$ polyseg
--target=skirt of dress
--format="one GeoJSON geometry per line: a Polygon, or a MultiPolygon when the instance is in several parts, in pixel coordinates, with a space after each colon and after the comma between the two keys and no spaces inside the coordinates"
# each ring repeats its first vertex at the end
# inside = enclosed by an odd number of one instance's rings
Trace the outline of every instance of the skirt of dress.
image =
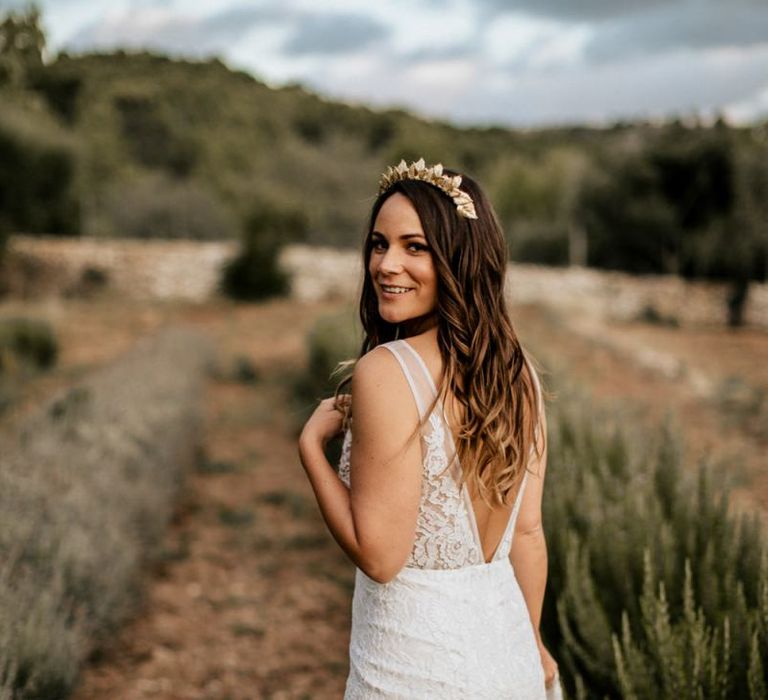
{"type": "Polygon", "coordinates": [[[510,561],[504,558],[493,562],[452,570],[431,570],[406,567],[391,581],[385,584],[377,583],[357,568],[352,606],[352,624],[350,644],[350,668],[344,698],[350,700],[381,698],[409,699],[546,700],[544,673],[529,614],[510,561]]]}

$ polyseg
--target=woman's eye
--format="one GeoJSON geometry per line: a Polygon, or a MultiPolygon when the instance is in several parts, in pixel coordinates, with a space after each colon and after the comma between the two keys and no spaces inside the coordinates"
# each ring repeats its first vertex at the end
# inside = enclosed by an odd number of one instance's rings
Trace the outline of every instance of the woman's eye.
{"type": "MultiPolygon", "coordinates": [[[[425,251],[429,249],[428,246],[422,244],[416,243],[408,243],[406,246],[407,249],[413,251],[425,251]]],[[[371,244],[372,250],[381,250],[387,247],[385,242],[380,240],[374,240],[371,244]]]]}

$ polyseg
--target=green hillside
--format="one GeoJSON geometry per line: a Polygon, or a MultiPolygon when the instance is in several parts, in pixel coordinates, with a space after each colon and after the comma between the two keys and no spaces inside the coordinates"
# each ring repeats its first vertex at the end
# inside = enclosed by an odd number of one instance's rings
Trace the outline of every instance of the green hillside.
{"type": "Polygon", "coordinates": [[[500,128],[468,129],[418,118],[403,111],[379,111],[327,101],[298,85],[274,89],[243,72],[231,70],[218,60],[195,62],[153,54],[117,52],[111,54],[61,55],[30,81],[30,88],[78,139],[79,176],[86,208],[84,234],[111,235],[110,198],[123,199],[181,185],[196,189],[213,210],[222,207],[239,215],[262,201],[306,213],[313,242],[353,245],[375,192],[378,175],[388,164],[420,156],[471,172],[485,183],[505,220],[553,217],[558,198],[557,185],[573,162],[644,128],[626,124],[607,131],[584,128],[522,132],[500,128]]]}
{"type": "Polygon", "coordinates": [[[475,175],[487,189],[506,228],[512,259],[558,265],[573,263],[644,273],[666,272],[691,277],[765,279],[768,266],[768,124],[736,129],[720,121],[713,126],[677,121],[662,124],[621,123],[602,129],[585,127],[533,130],[462,128],[444,122],[427,120],[400,110],[375,110],[328,101],[298,85],[274,88],[217,60],[197,62],[148,53],[61,55],[44,65],[38,17],[9,15],[0,27],[5,36],[0,53],[0,233],[10,230],[103,236],[224,238],[240,236],[248,216],[264,209],[302,225],[288,227],[309,243],[358,247],[366,215],[376,193],[378,175],[390,164],[421,157],[475,175]],[[15,55],[13,37],[22,31],[33,38],[21,43],[38,49],[15,55]]]}

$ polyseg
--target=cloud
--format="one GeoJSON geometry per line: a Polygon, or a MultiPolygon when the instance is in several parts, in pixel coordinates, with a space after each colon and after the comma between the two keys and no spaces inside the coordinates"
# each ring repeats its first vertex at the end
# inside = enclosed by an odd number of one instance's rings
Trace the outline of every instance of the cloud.
{"type": "Polygon", "coordinates": [[[256,27],[279,21],[284,13],[268,7],[235,6],[207,16],[186,15],[163,6],[142,4],[138,7],[121,12],[102,15],[97,21],[84,26],[65,42],[66,46],[77,50],[95,48],[132,47],[153,48],[191,55],[225,51],[230,45],[240,40],[256,27]]]}
{"type": "Polygon", "coordinates": [[[755,122],[759,119],[768,117],[768,81],[761,90],[745,99],[728,104],[724,106],[723,111],[730,121],[735,123],[748,124],[755,122]]]}
{"type": "Polygon", "coordinates": [[[400,54],[400,60],[408,64],[415,64],[439,61],[462,59],[471,57],[477,55],[477,47],[468,42],[462,42],[453,44],[437,46],[424,46],[400,54]]]}
{"type": "Polygon", "coordinates": [[[203,29],[218,38],[231,38],[238,37],[250,30],[254,24],[278,20],[285,16],[285,12],[279,9],[270,7],[235,6],[218,12],[203,19],[200,24],[203,29]]]}
{"type": "Polygon", "coordinates": [[[597,27],[592,39],[585,48],[585,58],[597,62],[613,60],[642,54],[691,49],[703,50],[727,47],[741,48],[768,43],[768,6],[749,6],[739,3],[718,5],[695,11],[690,4],[680,4],[656,9],[641,15],[609,22],[597,27]]]}
{"type": "Polygon", "coordinates": [[[580,3],[569,0],[479,0],[477,7],[488,14],[497,16],[496,20],[513,17],[520,18],[528,17],[546,20],[561,31],[566,31],[570,25],[588,26],[593,38],[585,46],[585,59],[600,62],[638,55],[644,52],[652,53],[690,48],[701,49],[750,46],[768,43],[768,5],[762,0],[732,0],[726,3],[719,0],[624,0],[586,0],[580,3]]]}
{"type": "Polygon", "coordinates": [[[294,55],[315,54],[342,54],[366,48],[372,44],[388,37],[391,29],[366,15],[349,13],[306,13],[298,16],[291,34],[282,46],[283,52],[294,55]]]}
{"type": "Polygon", "coordinates": [[[255,31],[273,28],[271,44],[276,37],[281,39],[282,43],[274,48],[287,59],[310,54],[338,55],[367,48],[372,44],[389,36],[390,28],[364,15],[351,13],[315,13],[273,3],[258,6],[236,5],[209,15],[196,16],[154,3],[140,2],[124,12],[106,14],[82,28],[66,41],[67,47],[77,49],[124,47],[148,47],[189,55],[197,55],[214,52],[223,53],[255,31]]]}
{"type": "Polygon", "coordinates": [[[761,91],[765,89],[768,72],[768,46],[760,49],[745,50],[723,49],[702,54],[691,50],[650,57],[635,57],[625,61],[599,65],[583,64],[543,74],[536,71],[497,74],[493,79],[473,82],[461,101],[454,106],[453,117],[461,123],[490,123],[529,126],[539,124],[560,124],[582,122],[609,123],[617,119],[652,118],[673,114],[684,115],[693,113],[714,114],[724,106],[731,103],[742,118],[748,113],[757,116],[764,103],[761,91]]]}
{"type": "MultiPolygon", "coordinates": [[[[487,13],[492,15],[497,14],[520,13],[562,21],[576,21],[583,22],[630,15],[643,11],[650,7],[659,6],[666,6],[670,5],[670,0],[581,0],[577,2],[570,0],[475,0],[478,6],[487,13]]],[[[682,0],[671,0],[672,4],[682,0]]]]}

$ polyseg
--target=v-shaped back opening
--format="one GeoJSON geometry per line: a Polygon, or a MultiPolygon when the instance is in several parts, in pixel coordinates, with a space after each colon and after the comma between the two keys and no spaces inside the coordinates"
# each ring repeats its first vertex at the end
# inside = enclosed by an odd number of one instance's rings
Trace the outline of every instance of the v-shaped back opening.
{"type": "MultiPolygon", "coordinates": [[[[438,417],[443,422],[448,460],[456,465],[451,474],[452,479],[464,502],[467,515],[480,558],[486,565],[494,562],[508,539],[511,541],[510,535],[515,523],[527,477],[526,470],[520,482],[513,507],[508,517],[507,522],[493,550],[490,559],[486,559],[482,540],[480,535],[477,516],[465,482],[459,490],[459,481],[463,468],[458,455],[455,440],[445,412],[445,407],[442,400],[438,400],[436,407],[439,407],[438,417]]],[[[427,407],[438,393],[434,379],[420,353],[404,338],[393,343],[401,343],[412,356],[421,371],[422,380],[421,385],[430,391],[426,395],[413,388],[419,384],[404,364],[408,380],[415,395],[422,419],[427,407]]]]}

